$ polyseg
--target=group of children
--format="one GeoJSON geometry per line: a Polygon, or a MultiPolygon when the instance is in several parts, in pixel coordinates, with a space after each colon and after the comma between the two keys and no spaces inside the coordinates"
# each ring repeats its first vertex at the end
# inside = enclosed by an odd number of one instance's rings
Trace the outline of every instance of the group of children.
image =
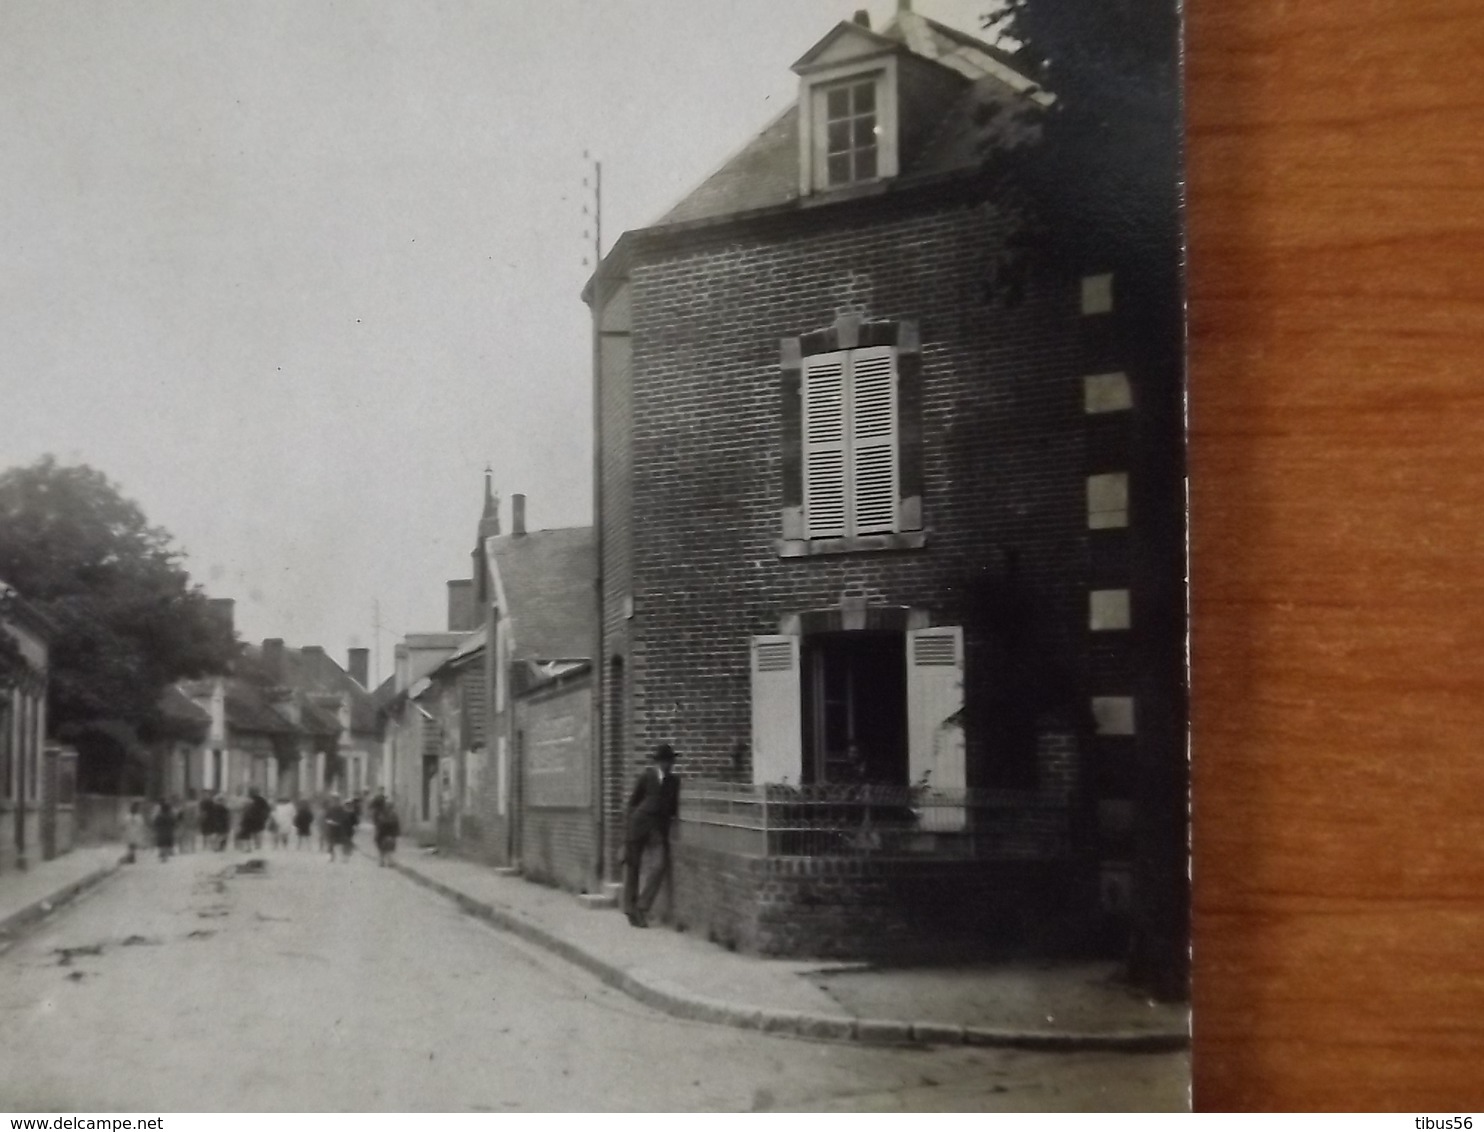
{"type": "Polygon", "coordinates": [[[334,792],[323,797],[317,811],[307,799],[280,798],[272,807],[255,788],[228,801],[227,797],[189,791],[187,800],[161,798],[146,815],[143,803],[131,803],[125,829],[128,851],[125,861],[134,862],[138,851],[153,844],[163,862],[176,852],[194,852],[198,833],[204,845],[222,852],[233,839],[239,849],[260,849],[265,831],[275,848],[288,849],[291,835],[296,835],[298,849],[310,847],[312,831],[318,826],[320,847],[334,861],[338,849],[347,861],[354,846],[354,834],[364,808],[372,819],[379,864],[385,866],[392,861],[401,824],[393,803],[381,792],[363,806],[363,794],[344,802],[334,792]]]}

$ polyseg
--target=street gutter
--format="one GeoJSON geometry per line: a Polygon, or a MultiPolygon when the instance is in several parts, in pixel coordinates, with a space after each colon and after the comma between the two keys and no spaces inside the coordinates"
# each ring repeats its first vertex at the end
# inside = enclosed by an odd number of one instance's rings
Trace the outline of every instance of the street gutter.
{"type": "Polygon", "coordinates": [[[1055,1052],[1101,1051],[1135,1053],[1172,1052],[1190,1048],[1189,1031],[1125,1031],[1091,1032],[1009,1029],[930,1022],[820,1015],[752,1006],[706,998],[663,980],[634,974],[509,911],[474,898],[394,860],[390,865],[403,875],[453,901],[464,912],[549,951],[598,977],[605,984],[648,1006],[678,1018],[807,1039],[895,1046],[928,1046],[961,1045],[1055,1052]]]}
{"type": "Polygon", "coordinates": [[[25,933],[84,894],[100,885],[118,873],[122,860],[98,869],[42,898],[35,901],[0,919],[0,954],[4,954],[22,938],[25,933]]]}

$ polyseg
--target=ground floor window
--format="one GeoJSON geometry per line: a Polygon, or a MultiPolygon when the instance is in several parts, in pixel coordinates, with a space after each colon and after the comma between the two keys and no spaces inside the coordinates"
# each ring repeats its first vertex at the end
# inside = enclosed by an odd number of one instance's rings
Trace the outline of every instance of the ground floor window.
{"type": "Polygon", "coordinates": [[[808,784],[839,783],[873,783],[908,785],[907,670],[903,632],[844,632],[812,635],[802,646],[803,783],[808,784]]]}
{"type": "Polygon", "coordinates": [[[752,766],[754,782],[814,785],[855,782],[961,790],[966,786],[963,726],[963,631],[955,625],[903,631],[853,631],[755,637],[752,641],[752,766]]]}

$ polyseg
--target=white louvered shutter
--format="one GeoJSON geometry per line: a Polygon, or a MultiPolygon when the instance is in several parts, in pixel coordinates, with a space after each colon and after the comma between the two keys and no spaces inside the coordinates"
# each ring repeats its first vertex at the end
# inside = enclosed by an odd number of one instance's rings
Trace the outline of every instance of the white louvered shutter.
{"type": "Polygon", "coordinates": [[[804,476],[804,500],[807,538],[834,538],[846,535],[847,503],[846,492],[845,353],[832,353],[805,358],[803,390],[804,476]]]}
{"type": "Polygon", "coordinates": [[[800,783],[802,763],[801,687],[799,638],[795,636],[757,636],[752,639],[751,671],[752,675],[752,774],[754,783],[800,783]]]}
{"type": "MultiPolygon", "coordinates": [[[[914,784],[922,781],[926,774],[928,790],[962,791],[966,785],[965,747],[961,715],[964,702],[962,629],[958,627],[938,627],[907,632],[909,779],[914,784]]],[[[926,818],[936,830],[963,829],[966,814],[963,808],[934,805],[927,809],[926,818]]]]}
{"type": "Polygon", "coordinates": [[[893,349],[888,348],[864,348],[851,352],[850,442],[851,456],[850,492],[854,535],[890,532],[895,529],[898,503],[896,378],[893,349]]]}

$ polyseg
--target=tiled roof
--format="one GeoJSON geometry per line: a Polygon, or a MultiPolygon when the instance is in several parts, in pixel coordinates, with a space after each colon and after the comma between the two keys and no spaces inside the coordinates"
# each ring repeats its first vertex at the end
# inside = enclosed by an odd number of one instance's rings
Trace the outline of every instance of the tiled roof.
{"type": "MultiPolygon", "coordinates": [[[[1044,104],[1046,97],[1006,51],[912,12],[900,12],[891,25],[871,38],[890,42],[959,76],[965,89],[945,110],[927,142],[911,154],[903,154],[902,177],[929,177],[977,167],[982,163],[986,144],[1002,136],[1006,123],[982,112],[986,106],[1007,106],[1027,99],[1044,104]]],[[[657,227],[689,223],[789,205],[799,200],[799,107],[790,106],[707,179],[659,219],[657,227]]]]}
{"type": "Polygon", "coordinates": [[[495,536],[488,541],[512,623],[511,638],[512,660],[553,660],[584,659],[592,657],[597,640],[595,595],[596,561],[592,527],[533,531],[522,535],[495,536]]]}

